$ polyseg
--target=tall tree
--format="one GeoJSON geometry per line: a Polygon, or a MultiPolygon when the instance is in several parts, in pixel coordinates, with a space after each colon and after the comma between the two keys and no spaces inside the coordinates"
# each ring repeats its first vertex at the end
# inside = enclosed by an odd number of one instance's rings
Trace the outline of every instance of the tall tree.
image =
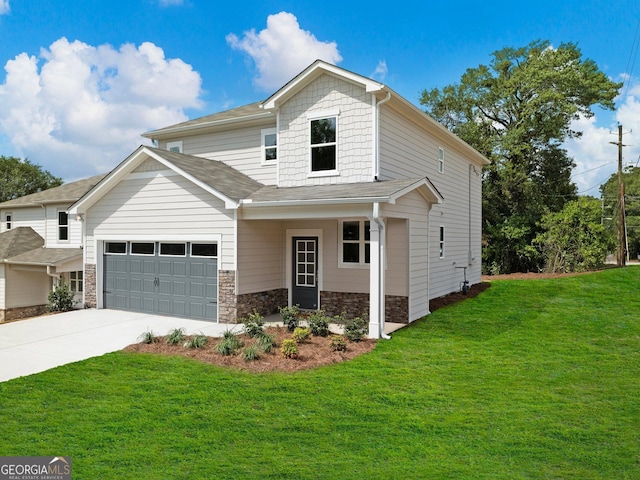
{"type": "Polygon", "coordinates": [[[567,43],[555,48],[547,41],[538,40],[520,48],[506,48],[493,53],[490,64],[468,69],[463,75],[459,84],[423,91],[420,100],[426,112],[493,161],[485,170],[483,181],[483,235],[486,242],[483,257],[485,271],[492,273],[540,270],[544,264],[544,258],[532,242],[541,231],[540,221],[545,213],[561,211],[565,203],[576,198],[577,190],[570,177],[574,163],[562,146],[564,139],[581,136],[581,132],[572,129],[572,120],[593,115],[592,107],[597,104],[606,109],[614,109],[613,101],[621,85],[610,80],[591,60],[584,59],[576,44],[567,43]]]}
{"type": "Polygon", "coordinates": [[[37,192],[61,185],[63,183],[61,178],[55,176],[41,167],[32,163],[28,159],[22,160],[15,157],[11,157],[0,156],[0,202],[11,200],[25,195],[37,192]]]}

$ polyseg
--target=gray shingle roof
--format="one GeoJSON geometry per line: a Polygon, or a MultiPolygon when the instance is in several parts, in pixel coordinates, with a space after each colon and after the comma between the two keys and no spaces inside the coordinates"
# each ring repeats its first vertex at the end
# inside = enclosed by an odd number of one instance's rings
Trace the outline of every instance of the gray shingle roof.
{"type": "Polygon", "coordinates": [[[5,202],[0,203],[0,208],[28,207],[41,204],[60,203],[66,203],[70,205],[81,197],[106,176],[106,173],[66,184],[5,202]]]}
{"type": "Polygon", "coordinates": [[[171,133],[177,130],[190,127],[214,125],[218,123],[223,123],[236,120],[244,119],[248,119],[257,115],[268,117],[273,116],[275,121],[275,115],[271,112],[263,110],[261,107],[262,102],[257,102],[238,107],[176,124],[159,129],[144,133],[143,136],[147,138],[155,138],[161,136],[166,133],[171,133]]]}
{"type": "Polygon", "coordinates": [[[424,178],[410,178],[403,179],[373,182],[308,186],[281,188],[270,186],[266,186],[256,191],[248,197],[253,203],[268,202],[281,202],[342,200],[388,198],[415,184],[424,180],[424,178]]]}
{"type": "Polygon", "coordinates": [[[230,166],[219,161],[150,147],[145,147],[157,155],[170,162],[180,169],[236,202],[247,197],[264,186],[263,184],[252,179],[230,166]]]}
{"type": "Polygon", "coordinates": [[[13,257],[38,248],[44,246],[44,239],[30,227],[19,227],[0,233],[0,261],[13,257]]]}
{"type": "Polygon", "coordinates": [[[14,263],[40,265],[54,265],[68,261],[82,256],[82,248],[37,248],[12,257],[8,259],[9,263],[14,263]]]}

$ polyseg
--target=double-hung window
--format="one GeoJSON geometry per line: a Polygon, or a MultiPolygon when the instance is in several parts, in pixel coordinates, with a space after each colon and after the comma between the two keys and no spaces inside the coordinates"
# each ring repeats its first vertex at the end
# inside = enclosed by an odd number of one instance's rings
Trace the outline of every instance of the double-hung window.
{"type": "Polygon", "coordinates": [[[366,220],[345,220],[340,222],[339,228],[340,228],[339,238],[341,246],[340,250],[341,262],[344,266],[369,265],[370,261],[370,221],[366,220]]]}
{"type": "Polygon", "coordinates": [[[275,128],[271,128],[267,129],[261,129],[261,135],[262,159],[261,157],[262,164],[267,164],[274,163],[277,159],[277,133],[275,128]]]}
{"type": "Polygon", "coordinates": [[[58,211],[58,241],[69,241],[69,225],[68,216],[67,212],[63,211],[58,211]]]}
{"type": "Polygon", "coordinates": [[[441,258],[445,258],[445,227],[440,225],[439,230],[439,257],[441,258]]]}
{"type": "Polygon", "coordinates": [[[440,173],[444,173],[444,149],[442,148],[438,148],[438,172],[440,173]]]}
{"type": "Polygon", "coordinates": [[[7,213],[5,216],[5,218],[6,230],[10,230],[12,227],[12,215],[11,213],[7,213]]]}
{"type": "Polygon", "coordinates": [[[78,293],[83,292],[83,271],[73,271],[69,273],[70,283],[70,290],[78,293]]]}
{"type": "Polygon", "coordinates": [[[326,173],[335,172],[337,168],[337,116],[329,116],[320,118],[310,118],[310,139],[311,161],[311,173],[326,173]]]}

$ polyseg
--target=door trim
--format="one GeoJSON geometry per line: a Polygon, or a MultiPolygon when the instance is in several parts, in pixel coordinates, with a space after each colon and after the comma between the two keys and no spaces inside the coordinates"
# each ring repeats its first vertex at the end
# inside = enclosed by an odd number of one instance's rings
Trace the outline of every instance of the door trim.
{"type": "Polygon", "coordinates": [[[293,237],[317,237],[317,250],[318,248],[317,260],[318,264],[317,269],[318,281],[317,279],[318,293],[318,308],[321,308],[320,298],[320,294],[323,289],[323,229],[286,229],[286,286],[288,290],[288,306],[292,306],[293,266],[292,262],[293,250],[293,237]]]}

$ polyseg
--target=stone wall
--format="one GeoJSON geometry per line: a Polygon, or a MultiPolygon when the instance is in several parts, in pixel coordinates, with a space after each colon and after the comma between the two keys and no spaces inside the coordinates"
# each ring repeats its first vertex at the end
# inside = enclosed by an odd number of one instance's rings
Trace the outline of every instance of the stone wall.
{"type": "Polygon", "coordinates": [[[247,316],[255,310],[259,313],[264,316],[270,315],[279,312],[279,307],[284,307],[288,305],[288,289],[284,288],[255,293],[243,294],[238,296],[237,301],[237,315],[239,319],[247,316]]]}
{"type": "Polygon", "coordinates": [[[84,308],[96,308],[97,304],[96,283],[96,264],[84,264],[84,308]]]}
{"type": "Polygon", "coordinates": [[[32,317],[33,317],[45,314],[48,310],[48,305],[37,305],[35,306],[21,307],[4,310],[0,310],[0,323],[32,317]]]}
{"type": "MultiPolygon", "coordinates": [[[[326,291],[321,291],[320,296],[321,307],[327,315],[333,316],[338,315],[344,312],[347,317],[351,318],[365,314],[369,315],[369,293],[330,292],[326,291]]],[[[409,323],[408,306],[408,297],[387,295],[385,298],[385,321],[396,323],[409,323]]]]}
{"type": "Polygon", "coordinates": [[[235,271],[220,270],[218,273],[218,323],[236,323],[238,315],[237,310],[237,298],[235,294],[235,271]]]}

